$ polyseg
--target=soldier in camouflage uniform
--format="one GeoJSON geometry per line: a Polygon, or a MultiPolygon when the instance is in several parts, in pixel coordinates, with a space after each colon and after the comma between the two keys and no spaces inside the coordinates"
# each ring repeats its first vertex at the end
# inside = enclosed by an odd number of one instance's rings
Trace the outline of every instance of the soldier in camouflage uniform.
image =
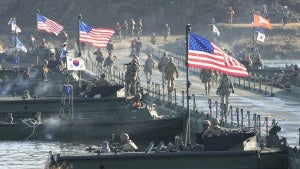
{"type": "Polygon", "coordinates": [[[227,129],[219,126],[220,123],[218,119],[214,118],[211,121],[211,125],[208,129],[207,128],[203,134],[203,136],[207,135],[211,135],[209,134],[219,136],[224,134],[230,130],[227,129]]]}
{"type": "Polygon", "coordinates": [[[99,48],[92,54],[96,55],[96,59],[99,72],[102,73],[102,68],[104,59],[102,50],[100,49],[102,48],[99,48]]]}
{"type": "Polygon", "coordinates": [[[148,54],[148,57],[146,61],[145,60],[144,72],[146,75],[147,80],[147,84],[150,84],[151,82],[152,73],[154,68],[154,62],[152,58],[152,55],[150,54],[148,54]]]}
{"type": "Polygon", "coordinates": [[[205,91],[206,95],[209,95],[210,93],[211,84],[210,84],[212,80],[212,72],[213,74],[212,70],[206,69],[202,69],[201,73],[200,74],[200,78],[202,82],[203,84],[204,82],[205,87],[205,91]]]}
{"type": "Polygon", "coordinates": [[[137,87],[137,83],[139,68],[139,66],[136,59],[132,59],[132,60],[127,66],[125,74],[125,95],[128,96],[130,95],[128,94],[135,94],[137,90],[136,87],[137,87]]]}
{"type": "Polygon", "coordinates": [[[170,57],[165,69],[165,79],[167,82],[168,89],[168,93],[171,93],[173,91],[174,87],[174,75],[175,75],[177,79],[178,77],[178,72],[177,67],[174,62],[174,59],[171,57],[170,57]]]}
{"type": "Polygon", "coordinates": [[[158,66],[159,73],[160,71],[162,74],[162,81],[164,84],[165,80],[165,68],[168,62],[169,57],[168,57],[166,53],[164,51],[163,56],[159,61],[158,66]]]}
{"type": "Polygon", "coordinates": [[[229,102],[229,97],[231,92],[234,93],[234,88],[232,83],[230,79],[227,74],[223,74],[222,78],[220,79],[219,86],[217,90],[217,94],[221,96],[221,106],[226,106],[222,108],[224,109],[222,110],[227,111],[228,106],[229,102]]]}
{"type": "Polygon", "coordinates": [[[219,81],[219,79],[218,81],[219,75],[218,71],[213,71],[212,76],[212,82],[211,86],[215,86],[214,85],[215,82],[217,86],[219,81]]]}
{"type": "Polygon", "coordinates": [[[112,69],[114,64],[114,60],[112,59],[112,55],[110,52],[109,55],[105,60],[103,66],[107,68],[107,71],[108,79],[112,79],[112,69]]]}
{"type": "Polygon", "coordinates": [[[170,28],[168,24],[166,22],[163,32],[164,40],[164,42],[165,44],[168,40],[169,35],[170,37],[170,28]]]}

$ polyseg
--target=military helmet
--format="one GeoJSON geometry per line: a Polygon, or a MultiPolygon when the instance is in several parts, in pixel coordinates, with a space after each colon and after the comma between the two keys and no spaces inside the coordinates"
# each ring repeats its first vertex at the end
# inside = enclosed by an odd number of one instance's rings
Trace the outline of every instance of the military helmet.
{"type": "Polygon", "coordinates": [[[120,136],[120,140],[122,141],[126,141],[130,139],[128,134],[126,133],[122,133],[120,136]]]}
{"type": "Polygon", "coordinates": [[[211,123],[215,125],[220,123],[218,119],[217,118],[213,118],[211,121],[211,123]]]}
{"type": "Polygon", "coordinates": [[[211,124],[209,120],[204,120],[203,122],[203,126],[206,125],[206,126],[210,126],[211,124]]]}
{"type": "Polygon", "coordinates": [[[100,76],[101,78],[105,78],[106,77],[104,73],[103,72],[100,76]]]}

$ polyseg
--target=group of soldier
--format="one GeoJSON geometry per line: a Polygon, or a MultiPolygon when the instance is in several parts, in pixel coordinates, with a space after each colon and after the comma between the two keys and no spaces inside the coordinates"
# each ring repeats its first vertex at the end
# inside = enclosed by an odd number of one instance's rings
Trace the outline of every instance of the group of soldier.
{"type": "Polygon", "coordinates": [[[218,81],[219,72],[207,69],[202,69],[200,73],[200,78],[202,83],[204,83],[205,89],[205,93],[207,96],[210,95],[211,87],[214,82],[218,85],[216,94],[221,96],[221,104],[223,111],[227,111],[229,102],[229,99],[230,93],[234,93],[234,87],[232,82],[227,74],[222,74],[221,79],[218,81]]]}
{"type": "Polygon", "coordinates": [[[136,22],[134,19],[135,18],[131,18],[129,23],[126,19],[125,19],[123,23],[121,24],[118,22],[116,23],[115,28],[116,38],[120,40],[121,40],[121,37],[132,36],[136,35],[138,36],[142,36],[143,28],[143,21],[140,17],[136,22]]]}

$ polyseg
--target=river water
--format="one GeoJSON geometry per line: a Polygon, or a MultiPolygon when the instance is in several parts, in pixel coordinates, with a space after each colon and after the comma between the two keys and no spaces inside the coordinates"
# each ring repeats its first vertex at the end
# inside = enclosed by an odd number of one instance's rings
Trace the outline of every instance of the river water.
{"type": "Polygon", "coordinates": [[[85,149],[88,145],[80,143],[49,142],[33,141],[0,141],[0,169],[40,169],[44,168],[48,156],[49,158],[49,152],[52,151],[53,153],[76,152],[86,152],[85,149]]]}
{"type": "Polygon", "coordinates": [[[300,66],[300,60],[264,60],[264,62],[265,66],[270,67],[286,67],[287,64],[288,66],[292,64],[298,64],[296,65],[300,66]]]}

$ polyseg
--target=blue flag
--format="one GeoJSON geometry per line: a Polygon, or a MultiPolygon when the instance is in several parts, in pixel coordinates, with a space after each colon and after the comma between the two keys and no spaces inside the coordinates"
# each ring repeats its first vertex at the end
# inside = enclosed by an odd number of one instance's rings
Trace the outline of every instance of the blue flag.
{"type": "Polygon", "coordinates": [[[17,49],[18,49],[26,53],[27,53],[27,49],[26,48],[22,43],[17,37],[13,37],[12,39],[13,39],[16,45],[17,49]]]}
{"type": "Polygon", "coordinates": [[[264,34],[264,29],[263,31],[262,27],[258,27],[257,30],[257,32],[264,34]]]}
{"type": "Polygon", "coordinates": [[[68,52],[65,46],[64,49],[63,47],[60,54],[60,58],[65,58],[66,57],[68,52]]]}

